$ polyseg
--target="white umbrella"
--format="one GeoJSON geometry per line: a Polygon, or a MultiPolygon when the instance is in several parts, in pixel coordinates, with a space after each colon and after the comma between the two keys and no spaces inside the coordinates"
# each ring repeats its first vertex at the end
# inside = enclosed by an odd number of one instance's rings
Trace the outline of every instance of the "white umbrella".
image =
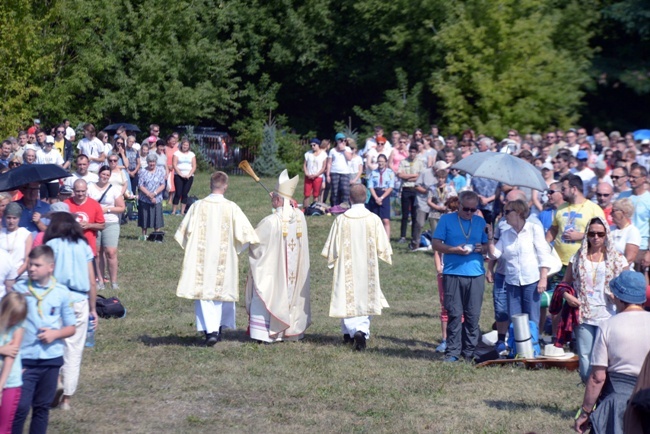
{"type": "Polygon", "coordinates": [[[527,187],[541,191],[545,191],[548,187],[541,174],[540,170],[533,165],[524,160],[508,154],[493,152],[481,152],[468,156],[450,167],[461,170],[470,174],[475,177],[481,177],[498,181],[513,186],[518,186],[527,187]]]}

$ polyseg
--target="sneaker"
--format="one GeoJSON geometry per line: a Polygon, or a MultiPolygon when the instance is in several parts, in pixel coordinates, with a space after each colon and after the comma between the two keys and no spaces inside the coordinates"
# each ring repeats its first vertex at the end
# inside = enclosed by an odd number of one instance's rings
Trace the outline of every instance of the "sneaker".
{"type": "Polygon", "coordinates": [[[211,347],[215,345],[220,339],[220,334],[217,332],[211,332],[213,333],[208,333],[206,334],[206,338],[205,345],[209,347],[211,347]]]}
{"type": "Polygon", "coordinates": [[[116,283],[111,283],[111,286],[113,290],[119,290],[120,288],[119,289],[119,284],[115,282],[116,283]]]}
{"type": "Polygon", "coordinates": [[[495,351],[499,354],[500,354],[508,349],[504,341],[497,341],[495,345],[495,351]]]}
{"type": "Polygon", "coordinates": [[[105,285],[103,281],[99,280],[101,281],[97,281],[96,291],[100,291],[105,289],[105,285]]]}
{"type": "Polygon", "coordinates": [[[444,353],[446,351],[447,345],[446,340],[442,340],[439,346],[437,346],[435,351],[440,353],[444,353]]]}
{"type": "Polygon", "coordinates": [[[459,358],[454,356],[446,356],[443,360],[443,362],[458,362],[459,358]]]}
{"type": "Polygon", "coordinates": [[[398,241],[399,244],[403,244],[407,242],[407,241],[405,237],[401,237],[398,241]]]}
{"type": "Polygon", "coordinates": [[[67,411],[71,410],[71,407],[69,403],[68,402],[64,402],[66,403],[61,404],[61,410],[63,411],[67,411]]]}

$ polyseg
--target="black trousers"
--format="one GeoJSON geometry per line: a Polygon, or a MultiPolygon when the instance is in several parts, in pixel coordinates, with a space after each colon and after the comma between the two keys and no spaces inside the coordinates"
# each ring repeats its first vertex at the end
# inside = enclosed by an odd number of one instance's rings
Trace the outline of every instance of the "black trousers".
{"type": "Polygon", "coordinates": [[[416,213],[417,209],[416,200],[417,191],[412,187],[406,187],[402,189],[401,196],[401,212],[402,214],[401,219],[400,238],[406,238],[406,231],[408,224],[409,214],[411,217],[412,225],[411,236],[413,237],[415,231],[416,221],[416,213]]]}

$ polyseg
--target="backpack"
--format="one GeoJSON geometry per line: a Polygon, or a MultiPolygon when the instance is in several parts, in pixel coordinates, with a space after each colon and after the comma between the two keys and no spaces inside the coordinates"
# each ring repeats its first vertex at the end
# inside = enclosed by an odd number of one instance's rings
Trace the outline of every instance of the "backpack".
{"type": "Polygon", "coordinates": [[[308,216],[321,216],[326,214],[328,209],[328,207],[325,203],[321,202],[313,202],[305,211],[305,215],[308,216]]]}
{"type": "Polygon", "coordinates": [[[96,304],[96,310],[98,315],[102,318],[121,318],[125,317],[126,313],[126,308],[122,304],[116,297],[106,298],[100,295],[97,295],[96,304]]]}

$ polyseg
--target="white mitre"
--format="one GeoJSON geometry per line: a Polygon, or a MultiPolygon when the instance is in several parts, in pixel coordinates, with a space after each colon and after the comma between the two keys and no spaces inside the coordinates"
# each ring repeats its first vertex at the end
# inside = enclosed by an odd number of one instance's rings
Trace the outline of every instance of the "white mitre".
{"type": "Polygon", "coordinates": [[[274,191],[286,199],[292,199],[294,193],[299,181],[299,176],[297,175],[293,178],[289,179],[288,172],[285,168],[279,176],[278,183],[277,183],[274,191]]]}
{"type": "Polygon", "coordinates": [[[293,178],[289,178],[288,172],[285,168],[279,176],[274,192],[281,196],[283,199],[282,215],[283,227],[283,233],[286,237],[287,232],[286,227],[286,223],[295,221],[295,213],[296,211],[291,204],[291,200],[299,181],[299,176],[297,175],[293,178]]]}

